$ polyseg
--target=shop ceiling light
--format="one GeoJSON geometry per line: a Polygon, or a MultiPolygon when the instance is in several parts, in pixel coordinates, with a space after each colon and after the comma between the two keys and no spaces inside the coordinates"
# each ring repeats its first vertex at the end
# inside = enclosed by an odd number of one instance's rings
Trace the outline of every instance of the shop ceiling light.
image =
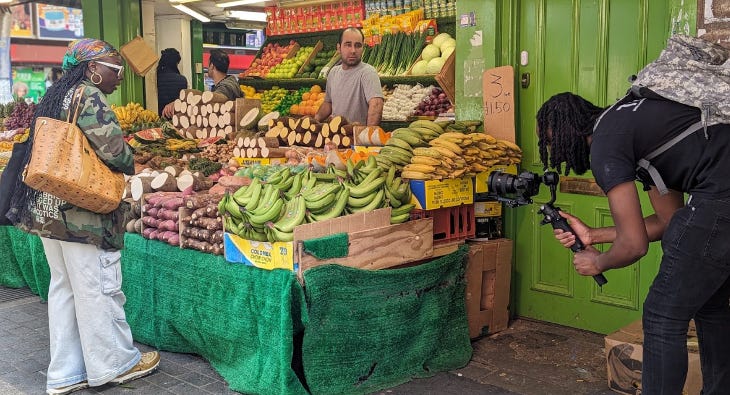
{"type": "Polygon", "coordinates": [[[180,11],[185,13],[202,22],[207,23],[211,21],[212,20],[208,17],[184,5],[180,4],[171,3],[171,6],[179,10],[180,11]]]}
{"type": "Polygon", "coordinates": [[[266,14],[267,13],[263,12],[241,11],[235,10],[227,11],[227,15],[232,18],[249,21],[266,22],[266,14]]]}
{"type": "Polygon", "coordinates": [[[237,0],[235,1],[228,1],[220,3],[217,3],[216,6],[223,8],[239,6],[264,2],[264,0],[237,0]]]}

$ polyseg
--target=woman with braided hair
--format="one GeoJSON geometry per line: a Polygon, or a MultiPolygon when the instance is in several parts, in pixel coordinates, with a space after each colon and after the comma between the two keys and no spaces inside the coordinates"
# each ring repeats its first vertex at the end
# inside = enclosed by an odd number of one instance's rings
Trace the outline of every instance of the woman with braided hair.
{"type": "Polygon", "coordinates": [[[649,94],[638,96],[632,92],[605,110],[574,94],[564,93],[553,96],[539,110],[537,118],[540,155],[544,166],[560,169],[564,161],[567,173],[571,170],[580,175],[590,168],[597,183],[606,194],[615,227],[591,228],[574,216],[561,212],[573,228],[575,234],[556,229],[555,236],[566,247],[573,246],[577,236],[587,247],[574,255],[573,263],[578,274],[589,276],[633,264],[647,253],[649,242],[661,240],[663,252],[661,265],[643,306],[644,343],[643,350],[642,395],[682,393],[687,371],[687,350],[686,337],[689,321],[695,319],[699,339],[704,394],[724,394],[730,386],[730,343],[724,339],[730,331],[730,245],[726,240],[730,230],[730,125],[724,124],[703,127],[699,109],[649,94]],[[650,153],[686,131],[686,136],[650,161],[651,168],[637,167],[650,153]],[[642,182],[655,213],[643,218],[636,180],[642,182]],[[602,243],[612,243],[603,253],[593,246],[602,243]],[[685,204],[684,192],[691,195],[685,204]]]}
{"type": "MultiPolygon", "coordinates": [[[[2,214],[12,223],[24,231],[40,236],[51,274],[48,295],[50,362],[47,372],[47,394],[65,394],[89,387],[112,383],[123,383],[154,372],[159,363],[159,354],[155,351],[142,354],[134,345],[123,307],[126,299],[121,289],[120,249],[123,245],[124,220],[129,210],[128,204],[122,202],[118,209],[109,214],[98,214],[72,205],[48,193],[33,190],[22,183],[21,171],[29,160],[35,129],[31,127],[31,137],[14,151],[8,167],[12,171],[3,173],[0,188],[2,214]]],[[[63,60],[64,74],[49,89],[36,108],[33,125],[39,116],[66,120],[69,113],[78,112],[77,125],[84,134],[100,160],[113,170],[134,175],[133,153],[125,141],[116,117],[107,102],[106,95],[112,93],[124,78],[121,54],[108,43],[94,39],[82,39],[71,42],[63,60]]]]}

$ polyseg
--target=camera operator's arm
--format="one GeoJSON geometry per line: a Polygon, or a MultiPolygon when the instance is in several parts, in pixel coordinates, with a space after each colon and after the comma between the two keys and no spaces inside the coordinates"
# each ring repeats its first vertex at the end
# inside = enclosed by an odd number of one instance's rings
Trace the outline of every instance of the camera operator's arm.
{"type": "MultiPolygon", "coordinates": [[[[654,186],[648,193],[648,196],[656,213],[644,218],[644,223],[649,241],[656,241],[660,240],[671,218],[675,211],[684,205],[684,195],[679,192],[670,190],[668,194],[662,196],[654,186]]],[[[586,225],[578,218],[570,214],[560,211],[560,215],[568,220],[575,233],[565,232],[560,229],[555,229],[554,233],[558,241],[568,249],[574,244],[576,235],[586,245],[593,245],[603,243],[612,243],[616,238],[616,230],[615,226],[598,228],[591,228],[586,225]]]]}
{"type": "Polygon", "coordinates": [[[600,273],[609,269],[624,267],[635,262],[646,254],[650,241],[661,237],[666,226],[673,213],[684,204],[682,194],[678,192],[671,192],[662,196],[654,188],[648,193],[656,214],[643,219],[638,193],[634,182],[625,182],[614,187],[608,193],[609,204],[615,225],[615,238],[612,245],[605,253],[601,253],[591,247],[575,255],[574,263],[578,272],[585,275],[595,275],[594,269],[600,273]]]}

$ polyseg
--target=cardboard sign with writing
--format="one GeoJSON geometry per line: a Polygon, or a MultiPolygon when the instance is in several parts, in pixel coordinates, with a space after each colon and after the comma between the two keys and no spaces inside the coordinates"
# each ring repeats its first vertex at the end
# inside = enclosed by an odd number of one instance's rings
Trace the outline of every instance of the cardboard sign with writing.
{"type": "Polygon", "coordinates": [[[515,121],[514,116],[515,112],[514,95],[514,71],[512,66],[502,66],[484,71],[483,76],[483,94],[484,128],[485,132],[499,139],[515,142],[515,121]]]}

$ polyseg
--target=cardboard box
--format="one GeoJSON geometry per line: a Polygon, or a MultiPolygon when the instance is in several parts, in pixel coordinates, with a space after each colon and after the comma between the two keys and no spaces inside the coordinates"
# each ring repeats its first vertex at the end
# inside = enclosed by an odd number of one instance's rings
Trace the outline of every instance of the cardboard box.
{"type": "Polygon", "coordinates": [[[428,258],[433,255],[433,221],[429,219],[408,222],[394,225],[390,224],[390,207],[369,212],[353,214],[335,218],[330,220],[297,226],[294,231],[294,241],[269,243],[249,241],[229,232],[224,235],[224,256],[228,262],[241,263],[269,270],[279,268],[296,271],[300,279],[303,272],[310,268],[325,264],[335,263],[346,266],[364,269],[382,269],[428,258]],[[348,235],[347,256],[320,260],[305,251],[303,245],[303,241],[344,232],[348,235]]]}
{"type": "Polygon", "coordinates": [[[473,183],[471,178],[464,177],[462,178],[439,180],[411,180],[410,183],[411,190],[413,194],[412,201],[416,206],[417,209],[431,210],[446,207],[454,207],[463,204],[470,204],[474,202],[473,183]]]}
{"type": "Polygon", "coordinates": [[[496,165],[483,172],[478,173],[475,177],[474,184],[474,193],[488,193],[488,179],[490,174],[495,171],[500,171],[511,174],[517,174],[517,165],[496,165]]]}
{"type": "MultiPolygon", "coordinates": [[[[606,336],[605,341],[608,386],[612,391],[623,394],[641,395],[641,380],[643,355],[643,330],[641,320],[638,320],[606,336]]],[[[699,394],[702,388],[702,377],[700,367],[699,353],[692,345],[697,343],[696,337],[692,336],[693,330],[692,324],[688,336],[688,371],[683,394],[699,394]]]]}
{"type": "Polygon", "coordinates": [[[224,256],[227,261],[235,263],[240,263],[268,270],[278,269],[297,270],[297,265],[294,260],[294,246],[292,242],[261,242],[244,239],[234,234],[226,232],[224,235],[224,256]]]}
{"type": "Polygon", "coordinates": [[[129,42],[121,46],[119,51],[136,75],[143,76],[153,68],[159,59],[159,57],[151,46],[142,37],[138,36],[129,42]]]}
{"type": "Polygon", "coordinates": [[[501,331],[507,328],[509,321],[509,302],[511,275],[513,241],[505,238],[485,241],[468,241],[469,251],[466,273],[466,305],[470,339],[501,331]]]}

